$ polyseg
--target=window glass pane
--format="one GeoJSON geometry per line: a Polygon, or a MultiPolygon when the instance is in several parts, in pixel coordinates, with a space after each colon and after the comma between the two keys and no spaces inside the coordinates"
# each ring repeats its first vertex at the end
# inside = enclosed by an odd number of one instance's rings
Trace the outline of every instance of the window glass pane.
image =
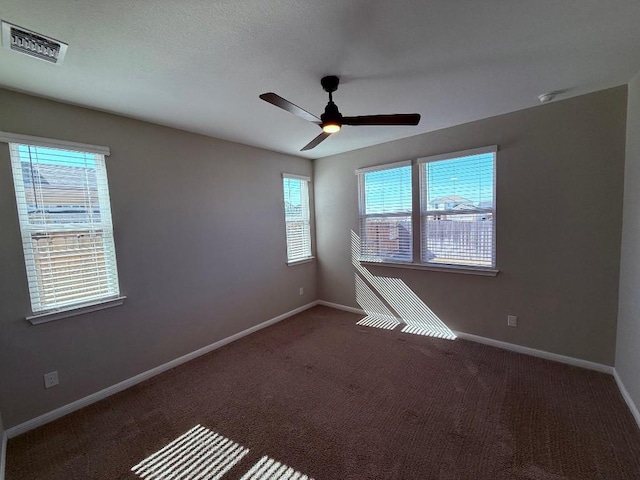
{"type": "Polygon", "coordinates": [[[95,154],[67,151],[49,148],[25,145],[19,145],[17,149],[20,161],[29,221],[34,225],[100,222],[100,213],[96,170],[95,154]]]}
{"type": "Polygon", "coordinates": [[[361,232],[361,260],[378,261],[383,260],[412,261],[412,239],[411,216],[394,216],[390,217],[378,216],[372,217],[365,217],[362,219],[361,232]]]}
{"type": "Polygon", "coordinates": [[[289,178],[284,178],[285,210],[286,219],[289,221],[296,221],[304,218],[303,192],[302,194],[303,186],[303,181],[299,179],[289,178]]]}
{"type": "Polygon", "coordinates": [[[454,159],[431,162],[424,164],[427,193],[426,198],[426,210],[474,210],[480,208],[493,208],[494,154],[490,153],[454,159]]]}
{"type": "Polygon", "coordinates": [[[402,166],[404,167],[392,168],[378,171],[368,172],[364,174],[365,201],[365,214],[395,213],[402,212],[411,212],[412,207],[411,192],[411,166],[402,166]]]}
{"type": "Polygon", "coordinates": [[[429,215],[423,217],[423,245],[422,258],[423,262],[446,264],[491,267],[493,263],[493,214],[472,214],[451,215],[444,219],[439,216],[429,215]]]}

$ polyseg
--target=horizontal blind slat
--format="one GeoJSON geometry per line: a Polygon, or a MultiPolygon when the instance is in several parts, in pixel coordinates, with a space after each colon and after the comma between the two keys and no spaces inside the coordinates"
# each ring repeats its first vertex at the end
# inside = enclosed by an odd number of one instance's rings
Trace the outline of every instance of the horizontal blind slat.
{"type": "Polygon", "coordinates": [[[66,288],[70,286],[74,286],[92,284],[108,284],[110,276],[106,270],[102,270],[101,272],[97,271],[82,275],[74,275],[58,276],[44,275],[40,276],[41,281],[40,286],[41,289],[52,288],[66,288]]]}

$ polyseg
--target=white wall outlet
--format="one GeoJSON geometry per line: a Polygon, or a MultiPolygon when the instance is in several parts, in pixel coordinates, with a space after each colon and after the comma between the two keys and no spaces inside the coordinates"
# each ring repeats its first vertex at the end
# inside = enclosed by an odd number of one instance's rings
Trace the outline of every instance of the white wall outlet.
{"type": "Polygon", "coordinates": [[[508,326],[511,327],[517,327],[517,316],[512,315],[508,315],[508,326]]]}
{"type": "Polygon", "coordinates": [[[301,287],[299,289],[299,294],[300,296],[304,295],[304,289],[305,288],[301,287]]]}
{"type": "Polygon", "coordinates": [[[44,384],[45,388],[50,388],[59,384],[58,373],[57,371],[53,371],[44,375],[44,384]]]}

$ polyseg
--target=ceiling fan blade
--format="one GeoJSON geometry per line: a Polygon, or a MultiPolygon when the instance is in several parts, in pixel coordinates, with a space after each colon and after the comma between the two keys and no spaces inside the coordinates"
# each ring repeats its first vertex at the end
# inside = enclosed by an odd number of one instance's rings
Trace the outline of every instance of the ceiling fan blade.
{"type": "Polygon", "coordinates": [[[390,114],[386,115],[370,115],[366,116],[344,117],[342,119],[342,124],[345,125],[359,126],[392,125],[417,125],[421,118],[420,114],[390,114]]]}
{"type": "Polygon", "coordinates": [[[310,142],[301,149],[301,151],[306,151],[314,148],[332,134],[324,132],[321,133],[310,142]]]}
{"type": "Polygon", "coordinates": [[[261,94],[259,97],[263,100],[271,104],[287,111],[303,119],[318,124],[322,121],[317,117],[274,93],[273,92],[261,94]]]}

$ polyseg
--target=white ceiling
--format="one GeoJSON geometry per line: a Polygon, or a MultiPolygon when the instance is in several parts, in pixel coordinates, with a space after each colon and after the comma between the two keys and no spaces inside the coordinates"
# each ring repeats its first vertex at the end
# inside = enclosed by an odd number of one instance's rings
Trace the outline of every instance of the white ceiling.
{"type": "Polygon", "coordinates": [[[0,53],[0,85],[12,89],[285,153],[317,158],[538,105],[538,94],[565,89],[564,98],[627,83],[640,68],[640,0],[181,0],[2,0],[0,18],[70,44],[63,64],[56,66],[1,48],[0,53]],[[310,152],[298,151],[320,132],[318,127],[258,99],[260,93],[273,92],[319,116],[328,100],[319,79],[330,74],[341,76],[341,86],[333,97],[344,116],[389,113],[420,113],[423,121],[416,127],[346,127],[310,152]]]}

